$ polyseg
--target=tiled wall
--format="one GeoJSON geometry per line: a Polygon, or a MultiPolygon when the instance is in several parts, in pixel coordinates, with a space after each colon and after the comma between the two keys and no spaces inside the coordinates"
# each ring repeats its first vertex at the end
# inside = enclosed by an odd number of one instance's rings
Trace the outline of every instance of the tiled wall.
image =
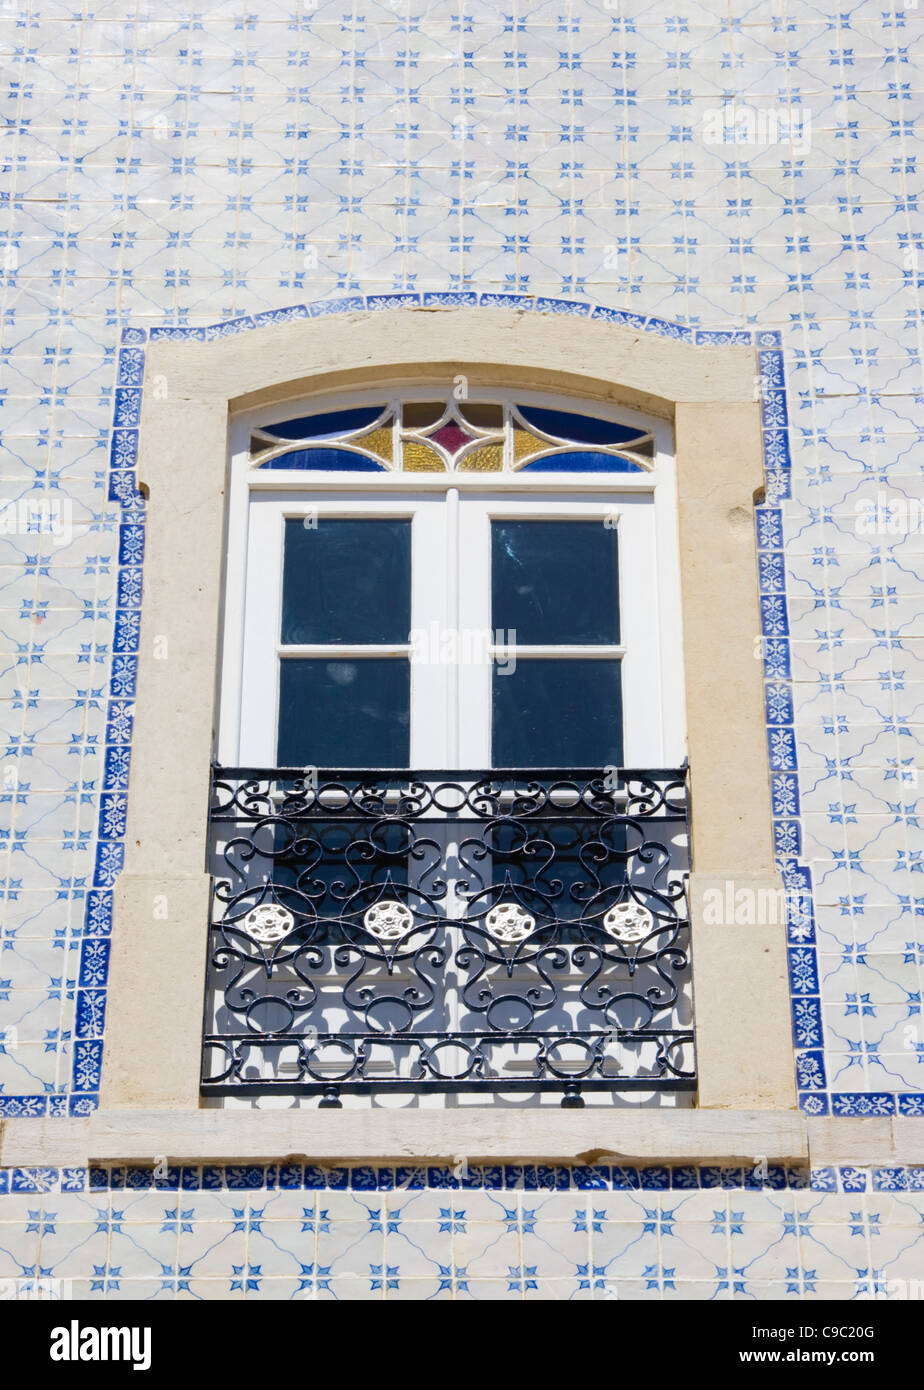
{"type": "Polygon", "coordinates": [[[131,483],[138,370],[147,334],[167,330],[246,331],[255,316],[357,299],[392,313],[405,296],[515,295],[538,311],[627,310],[650,332],[758,334],[769,490],[760,521],[763,647],[778,851],[790,886],[813,889],[814,909],[789,923],[801,1103],[812,1113],[919,1113],[924,1105],[922,989],[924,689],[920,418],[921,380],[921,7],[847,0],[835,11],[796,0],[775,7],[577,0],[529,3],[308,3],[244,15],[236,4],[94,3],[91,18],[73,5],[14,2],[0,13],[4,65],[12,77],[0,193],[0,501],[42,502],[59,535],[24,531],[4,508],[0,551],[0,1003],[0,1114],[81,1113],[96,1103],[113,879],[118,872],[134,678],[143,517],[131,483]],[[791,118],[792,142],[715,143],[716,119],[731,101],[765,123],[791,118]]]}
{"type": "Polygon", "coordinates": [[[811,1298],[849,1300],[920,1297],[924,1185],[917,1170],[767,1171],[766,1177],[735,1169],[473,1168],[460,1178],[435,1168],[330,1169],[275,1166],[173,1170],[155,1185],[150,1170],[12,1170],[6,1196],[0,1191],[0,1295],[38,1298],[401,1299],[742,1299],[811,1298]]]}

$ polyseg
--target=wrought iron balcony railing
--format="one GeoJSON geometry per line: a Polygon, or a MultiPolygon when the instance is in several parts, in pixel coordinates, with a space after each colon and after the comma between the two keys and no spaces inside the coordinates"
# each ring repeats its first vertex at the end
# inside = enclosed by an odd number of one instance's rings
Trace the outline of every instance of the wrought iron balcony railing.
{"type": "Polygon", "coordinates": [[[340,1105],[340,1092],[429,1091],[561,1092],[563,1105],[580,1105],[582,1090],[691,1089],[695,1084],[685,877],[688,864],[685,771],[545,770],[451,773],[215,768],[211,820],[214,859],[202,1083],[205,1094],[319,1094],[322,1105],[340,1105]]]}

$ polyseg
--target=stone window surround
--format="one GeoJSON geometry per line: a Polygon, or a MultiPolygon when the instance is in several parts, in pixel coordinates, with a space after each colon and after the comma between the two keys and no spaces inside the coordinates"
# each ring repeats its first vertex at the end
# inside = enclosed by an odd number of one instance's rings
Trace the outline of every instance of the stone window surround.
{"type": "Polygon", "coordinates": [[[100,1135],[118,1133],[137,1116],[157,1152],[173,1152],[168,1135],[186,1136],[176,1153],[210,1134],[229,1158],[236,1142],[274,1153],[280,1137],[280,1112],[224,1112],[200,1108],[199,1077],[209,879],[205,872],[209,773],[215,718],[230,418],[236,412],[359,386],[446,383],[462,372],[471,382],[544,390],[593,403],[621,404],[670,421],[675,435],[692,829],[691,911],[699,1084],[696,1110],[632,1115],[632,1111],[429,1111],[288,1112],[287,1126],[314,1137],[310,1152],[328,1154],[336,1132],[355,1155],[430,1154],[437,1134],[447,1152],[491,1157],[495,1146],[539,1157],[607,1149],[606,1135],[640,1133],[641,1156],[713,1161],[738,1146],[757,1156],[799,1159],[806,1141],[796,1106],[783,922],[765,926],[712,925],[703,919],[703,893],[718,881],[774,891],[781,885],[774,869],[761,664],[752,657],[759,622],[754,501],[764,482],[756,350],[749,346],[697,346],[605,322],[497,308],[403,308],[294,321],[205,342],[158,340],[149,345],[141,417],[139,479],[149,495],[141,641],[125,867],[117,883],[101,1107],[90,1128],[100,1135]],[[168,660],[155,657],[155,638],[168,637],[168,660]],[[166,898],[168,917],[155,921],[154,898],[166,898]]]}

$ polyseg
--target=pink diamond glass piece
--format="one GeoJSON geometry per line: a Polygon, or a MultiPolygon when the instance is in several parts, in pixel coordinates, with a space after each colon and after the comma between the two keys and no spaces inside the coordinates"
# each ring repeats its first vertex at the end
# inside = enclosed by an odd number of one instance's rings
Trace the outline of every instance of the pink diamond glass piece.
{"type": "Polygon", "coordinates": [[[456,424],[450,422],[428,437],[433,441],[437,443],[450,454],[453,455],[461,449],[464,445],[472,440],[475,436],[469,435],[456,424]]]}

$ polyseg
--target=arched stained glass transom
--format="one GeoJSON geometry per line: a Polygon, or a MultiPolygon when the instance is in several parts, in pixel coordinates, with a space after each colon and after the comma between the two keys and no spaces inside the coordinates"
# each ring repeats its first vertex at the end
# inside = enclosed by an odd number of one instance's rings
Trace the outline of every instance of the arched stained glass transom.
{"type": "Polygon", "coordinates": [[[253,464],[266,469],[325,471],[431,473],[613,473],[642,472],[651,467],[655,447],[651,433],[639,427],[583,413],[538,407],[510,401],[480,402],[450,395],[447,400],[397,400],[306,414],[260,426],[251,432],[250,449],[253,464]]]}

